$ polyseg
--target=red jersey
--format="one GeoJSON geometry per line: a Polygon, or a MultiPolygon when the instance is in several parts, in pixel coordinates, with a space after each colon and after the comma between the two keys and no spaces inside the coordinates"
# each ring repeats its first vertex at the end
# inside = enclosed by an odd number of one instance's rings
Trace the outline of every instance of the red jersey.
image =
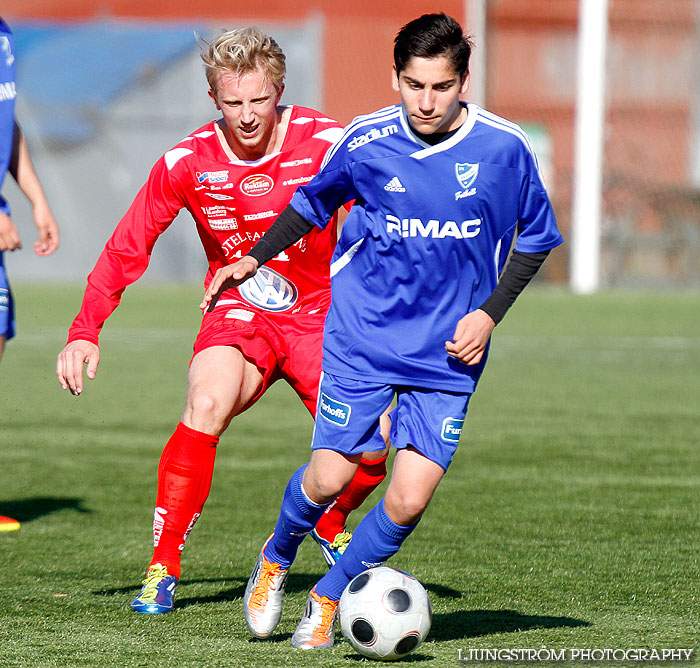
{"type": "MultiPolygon", "coordinates": [[[[70,328],[68,340],[84,339],[96,344],[103,323],[119,304],[123,290],[146,271],[155,241],[170,225],[181,209],[186,208],[193,217],[209,263],[205,287],[219,268],[236,261],[247,253],[287,205],[298,186],[311,180],[318,171],[328,149],[340,137],[342,129],[337,122],[307,108],[293,106],[281,150],[253,162],[233,159],[225,152],[213,121],[185,138],[156,162],[147,181],[116,228],[90,275],[80,311],[70,328]]],[[[314,313],[327,310],[331,300],[329,268],[337,236],[336,217],[324,230],[317,228],[261,268],[257,274],[240,286],[225,292],[219,302],[267,313],[314,313]]]]}

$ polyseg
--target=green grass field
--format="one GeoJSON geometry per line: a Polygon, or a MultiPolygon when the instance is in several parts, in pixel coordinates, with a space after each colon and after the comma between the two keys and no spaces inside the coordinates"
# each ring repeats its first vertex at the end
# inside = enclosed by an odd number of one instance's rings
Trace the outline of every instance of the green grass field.
{"type": "MultiPolygon", "coordinates": [[[[430,638],[404,663],[435,668],[461,665],[458,654],[476,648],[698,648],[700,622],[700,294],[610,294],[578,299],[564,292],[530,288],[495,333],[491,359],[471,407],[458,453],[423,522],[390,564],[413,573],[427,587],[435,613],[430,638]]],[[[101,370],[78,399],[61,390],[54,375],[55,359],[81,299],[81,288],[15,287],[20,332],[0,364],[0,513],[22,520],[21,530],[0,535],[0,666],[367,666],[344,640],[326,652],[301,653],[287,643],[301,614],[308,589],[326,569],[315,543],[304,543],[290,576],[284,614],[275,638],[254,642],[245,629],[241,598],[259,547],[274,524],[283,488],[291,472],[307,460],[312,421],[292,391],[279,384],[221,438],[211,496],[185,551],[176,610],[167,616],[138,616],[128,610],[151,554],[151,527],[158,456],[180,415],[201,290],[197,287],[133,287],[103,332],[101,370]]]]}

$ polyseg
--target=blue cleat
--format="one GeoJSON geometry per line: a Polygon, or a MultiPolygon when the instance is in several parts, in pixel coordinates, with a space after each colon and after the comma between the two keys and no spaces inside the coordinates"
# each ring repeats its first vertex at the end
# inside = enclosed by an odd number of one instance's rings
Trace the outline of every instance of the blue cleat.
{"type": "Polygon", "coordinates": [[[135,612],[145,614],[162,614],[170,612],[174,606],[174,594],[178,579],[168,573],[165,567],[158,563],[149,568],[139,596],[131,602],[131,607],[135,612]]]}
{"type": "Polygon", "coordinates": [[[317,542],[321,549],[324,558],[329,568],[331,568],[345,551],[352,538],[352,532],[344,531],[336,535],[335,539],[331,542],[327,541],[319,535],[315,529],[311,533],[312,538],[317,542]]]}

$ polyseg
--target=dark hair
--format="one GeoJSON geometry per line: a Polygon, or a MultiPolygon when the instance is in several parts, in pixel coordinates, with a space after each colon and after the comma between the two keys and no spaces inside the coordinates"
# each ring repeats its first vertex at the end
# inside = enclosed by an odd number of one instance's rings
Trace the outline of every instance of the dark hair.
{"type": "Polygon", "coordinates": [[[394,50],[394,64],[398,75],[412,57],[431,58],[447,55],[455,70],[461,76],[469,73],[469,64],[473,43],[469,36],[464,35],[462,28],[456,20],[443,13],[425,14],[403,26],[396,36],[394,50]]]}

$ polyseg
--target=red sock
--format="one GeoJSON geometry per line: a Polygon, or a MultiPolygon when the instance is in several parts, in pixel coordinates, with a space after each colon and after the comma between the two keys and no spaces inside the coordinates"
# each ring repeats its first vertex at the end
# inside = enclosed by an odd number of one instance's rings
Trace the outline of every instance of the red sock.
{"type": "Polygon", "coordinates": [[[369,495],[383,480],[386,476],[386,463],[388,454],[379,459],[371,460],[362,458],[359,467],[347,488],[324,513],[315,528],[319,535],[330,542],[334,540],[336,535],[344,531],[348,515],[362,504],[369,495]]]}
{"type": "Polygon", "coordinates": [[[193,430],[180,422],[165,447],[159,461],[157,495],[153,526],[154,540],[154,551],[151,565],[159,563],[167,568],[169,574],[179,578],[181,557],[185,541],[201,512],[210,490],[218,437],[193,430]]]}

